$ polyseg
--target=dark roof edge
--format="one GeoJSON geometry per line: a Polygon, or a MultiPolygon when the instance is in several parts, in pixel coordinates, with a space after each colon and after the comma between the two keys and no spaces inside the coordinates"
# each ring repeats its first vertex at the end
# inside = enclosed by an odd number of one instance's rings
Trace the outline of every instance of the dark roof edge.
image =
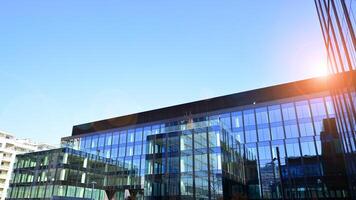
{"type": "Polygon", "coordinates": [[[335,75],[331,75],[327,77],[321,77],[313,78],[282,84],[256,89],[233,94],[216,97],[208,99],[191,102],[162,108],[113,118],[87,123],[73,126],[72,132],[72,136],[123,127],[132,125],[148,123],[168,119],[180,117],[189,114],[196,114],[209,112],[227,108],[248,105],[255,103],[259,103],[297,96],[306,95],[319,92],[326,91],[332,87],[343,87],[351,84],[355,87],[356,83],[356,71],[335,75]],[[346,80],[350,80],[347,83],[346,80]]]}

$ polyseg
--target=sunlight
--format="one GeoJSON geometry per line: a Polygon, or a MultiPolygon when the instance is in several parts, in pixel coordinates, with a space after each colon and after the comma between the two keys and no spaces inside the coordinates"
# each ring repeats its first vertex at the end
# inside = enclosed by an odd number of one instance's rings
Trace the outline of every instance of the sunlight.
{"type": "Polygon", "coordinates": [[[327,76],[329,74],[328,69],[326,63],[323,62],[319,65],[315,66],[316,70],[316,75],[319,76],[327,76]]]}
{"type": "Polygon", "coordinates": [[[311,68],[313,69],[313,74],[315,74],[315,76],[325,76],[329,75],[326,59],[322,59],[317,61],[312,65],[311,64],[311,68]]]}

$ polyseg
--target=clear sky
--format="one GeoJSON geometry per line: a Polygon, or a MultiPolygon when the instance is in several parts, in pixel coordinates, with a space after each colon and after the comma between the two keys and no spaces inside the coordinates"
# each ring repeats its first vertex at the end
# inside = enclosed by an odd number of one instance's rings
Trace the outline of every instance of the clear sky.
{"type": "Polygon", "coordinates": [[[275,0],[271,1],[249,0],[129,0],[125,1],[79,0],[63,0],[51,1],[45,0],[25,1],[12,0],[0,2],[0,130],[7,131],[19,137],[55,144],[59,143],[60,137],[69,136],[73,125],[217,96],[313,77],[319,75],[325,62],[325,55],[322,37],[313,1],[309,0],[275,0]]]}

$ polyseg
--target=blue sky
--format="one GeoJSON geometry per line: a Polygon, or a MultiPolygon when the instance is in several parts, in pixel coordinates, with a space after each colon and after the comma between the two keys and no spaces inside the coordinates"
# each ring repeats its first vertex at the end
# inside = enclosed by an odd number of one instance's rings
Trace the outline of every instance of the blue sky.
{"type": "Polygon", "coordinates": [[[215,0],[178,0],[174,1],[160,0],[103,1],[72,0],[50,1],[45,0],[27,1],[1,1],[0,13],[0,129],[19,136],[58,145],[60,137],[69,136],[73,125],[187,102],[292,81],[313,77],[319,75],[325,62],[325,55],[321,33],[313,1],[309,0],[292,1],[278,0],[271,1],[215,0]]]}

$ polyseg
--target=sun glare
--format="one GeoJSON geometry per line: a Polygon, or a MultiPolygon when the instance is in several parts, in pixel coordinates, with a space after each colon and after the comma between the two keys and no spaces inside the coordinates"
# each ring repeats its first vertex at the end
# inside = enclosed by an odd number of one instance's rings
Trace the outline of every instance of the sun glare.
{"type": "Polygon", "coordinates": [[[320,61],[319,63],[313,66],[314,72],[315,75],[318,76],[327,76],[329,74],[326,62],[324,61],[320,61]]]}

